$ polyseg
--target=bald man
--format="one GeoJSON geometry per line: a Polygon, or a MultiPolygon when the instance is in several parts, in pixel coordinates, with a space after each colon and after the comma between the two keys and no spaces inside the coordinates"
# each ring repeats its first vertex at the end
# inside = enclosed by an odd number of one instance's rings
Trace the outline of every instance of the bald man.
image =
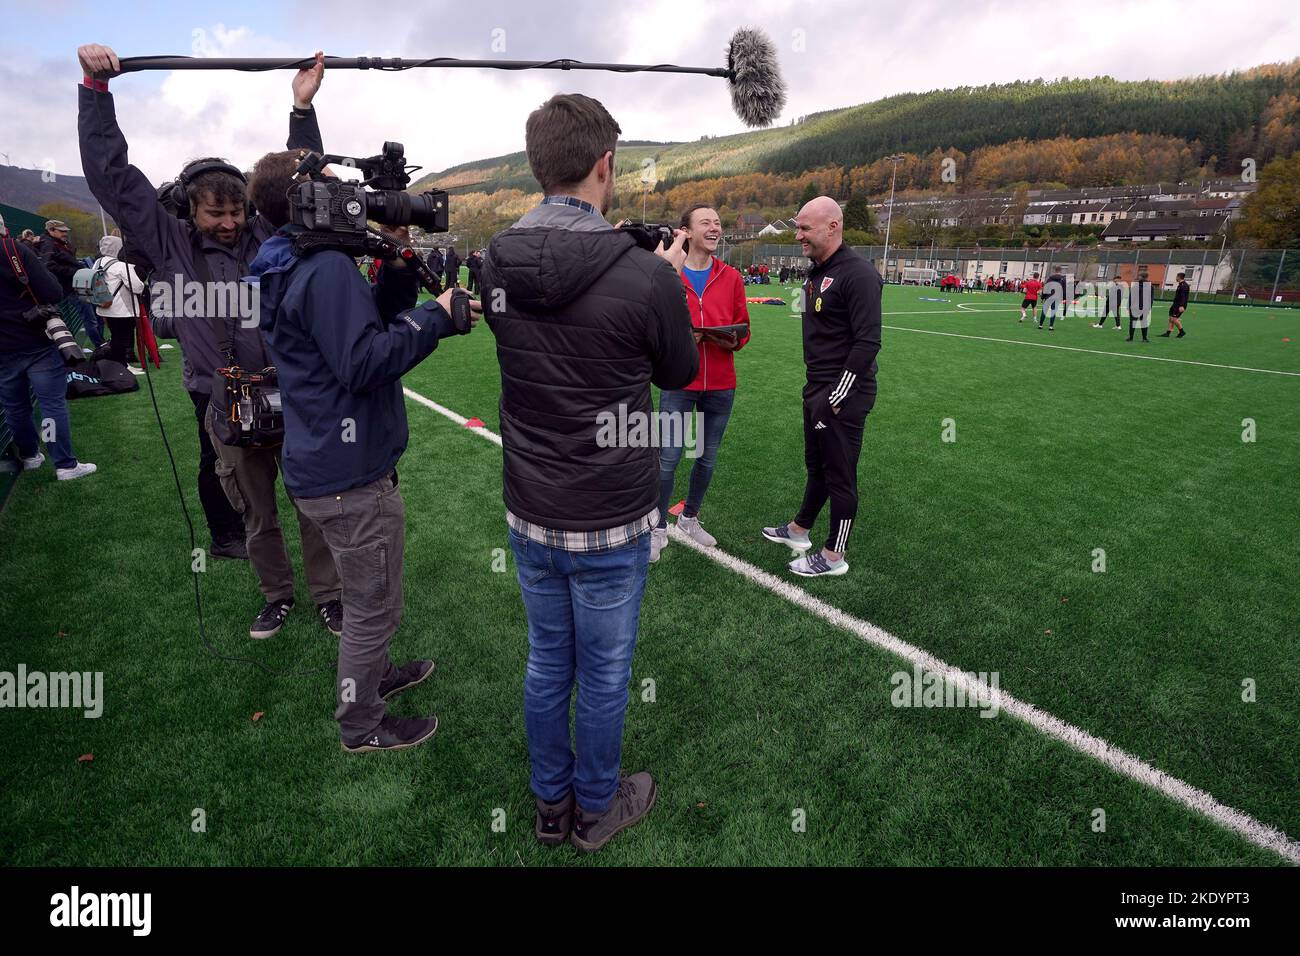
{"type": "Polygon", "coordinates": [[[858,506],[857,469],[866,417],[874,404],[876,393],[876,357],[881,345],[881,302],[883,282],[873,264],[843,244],[841,207],[835,200],[822,195],[805,204],[796,218],[796,237],[812,264],[802,290],[803,345],[807,376],[803,394],[803,416],[807,477],[803,501],[797,516],[789,523],[763,529],[763,537],[802,553],[812,547],[809,533],[829,498],[832,516],[824,548],[811,554],[803,554],[788,564],[789,571],[801,576],[836,576],[848,572],[845,553],[858,506]]]}

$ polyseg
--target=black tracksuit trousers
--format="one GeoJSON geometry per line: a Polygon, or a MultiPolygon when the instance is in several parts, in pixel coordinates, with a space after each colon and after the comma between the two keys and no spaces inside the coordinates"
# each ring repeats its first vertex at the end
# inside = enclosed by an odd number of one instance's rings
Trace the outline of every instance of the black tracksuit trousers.
{"type": "Polygon", "coordinates": [[[870,392],[855,389],[841,404],[838,414],[831,410],[827,397],[837,383],[810,383],[805,389],[803,408],[805,455],[807,477],[803,502],[794,523],[811,530],[828,498],[830,502],[831,520],[825,547],[831,551],[844,553],[858,508],[857,466],[862,446],[866,418],[875,400],[874,390],[870,392]]]}

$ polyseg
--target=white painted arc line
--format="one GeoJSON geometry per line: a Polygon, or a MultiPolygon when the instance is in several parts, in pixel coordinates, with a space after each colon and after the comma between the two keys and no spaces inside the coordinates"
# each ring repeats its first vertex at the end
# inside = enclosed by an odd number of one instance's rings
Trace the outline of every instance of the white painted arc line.
{"type": "MultiPolygon", "coordinates": [[[[1236,833],[1253,844],[1276,853],[1291,862],[1300,865],[1300,842],[1293,841],[1287,834],[1221,802],[1208,793],[1170,775],[1139,758],[1004,691],[986,686],[969,674],[874,625],[826,603],[806,591],[716,547],[704,548],[673,526],[669,534],[676,541],[839,628],[926,671],[942,674],[945,680],[964,691],[967,699],[991,699],[998,707],[1042,733],[1099,762],[1110,769],[1167,796],[1187,808],[1236,833]]],[[[402,390],[407,397],[464,427],[468,419],[405,386],[402,390]]],[[[485,427],[466,429],[501,447],[501,437],[485,427]]]]}
{"type": "Polygon", "coordinates": [[[1064,346],[1047,343],[1005,339],[926,329],[919,329],[884,325],[883,328],[893,331],[902,331],[974,340],[1052,349],[1142,360],[1278,375],[1292,377],[1300,377],[1300,372],[1245,367],[1143,355],[1064,346]]]}

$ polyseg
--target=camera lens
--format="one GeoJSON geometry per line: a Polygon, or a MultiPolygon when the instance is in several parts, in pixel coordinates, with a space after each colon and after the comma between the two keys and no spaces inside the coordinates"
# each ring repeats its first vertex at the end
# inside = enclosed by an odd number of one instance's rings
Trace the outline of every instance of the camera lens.
{"type": "Polygon", "coordinates": [[[446,231],[448,227],[448,206],[445,192],[435,191],[413,194],[408,192],[391,190],[377,190],[367,194],[368,216],[378,222],[391,226],[416,225],[428,231],[446,231]]]}

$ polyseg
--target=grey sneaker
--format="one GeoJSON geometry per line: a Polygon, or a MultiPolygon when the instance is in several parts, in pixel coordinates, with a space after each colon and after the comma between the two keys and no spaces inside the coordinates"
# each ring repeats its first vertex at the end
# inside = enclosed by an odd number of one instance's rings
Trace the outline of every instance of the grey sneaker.
{"type": "Polygon", "coordinates": [[[621,779],[613,800],[603,814],[595,815],[588,814],[579,806],[574,817],[570,841],[581,852],[593,852],[602,848],[619,832],[638,823],[653,808],[657,794],[657,788],[651,774],[642,772],[621,779]]]}
{"type": "Polygon", "coordinates": [[[567,841],[571,833],[574,805],[574,798],[571,791],[565,798],[556,803],[547,803],[539,797],[535,797],[537,812],[535,820],[535,834],[538,841],[547,846],[557,846],[567,841]]]}
{"type": "Polygon", "coordinates": [[[667,528],[659,528],[655,527],[652,531],[650,563],[654,563],[658,561],[661,553],[668,543],[668,533],[667,528]]]}
{"type": "Polygon", "coordinates": [[[681,516],[676,523],[676,527],[697,543],[704,547],[709,548],[716,546],[717,540],[701,527],[698,517],[689,517],[681,516]]]}
{"type": "Polygon", "coordinates": [[[836,576],[844,574],[850,569],[844,558],[834,562],[829,561],[819,549],[814,553],[805,555],[793,561],[788,565],[788,569],[797,575],[810,577],[819,576],[836,576]]]}
{"type": "Polygon", "coordinates": [[[794,536],[790,531],[787,524],[782,524],[774,527],[764,527],[761,532],[767,540],[786,545],[796,552],[802,552],[808,550],[811,546],[811,539],[805,534],[802,538],[794,536]]]}

